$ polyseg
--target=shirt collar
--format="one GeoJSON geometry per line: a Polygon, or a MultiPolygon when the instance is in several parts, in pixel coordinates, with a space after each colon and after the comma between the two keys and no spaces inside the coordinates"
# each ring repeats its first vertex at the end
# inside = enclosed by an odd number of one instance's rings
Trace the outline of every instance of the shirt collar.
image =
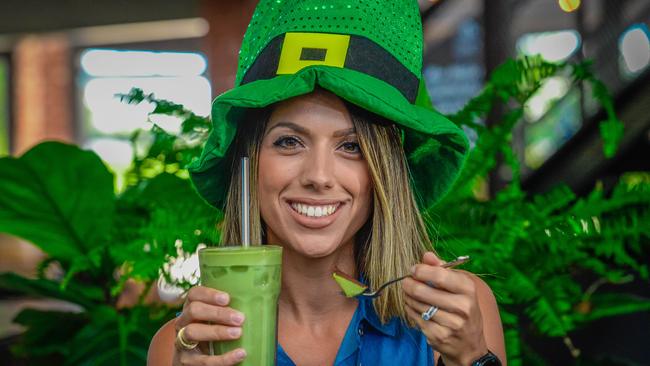
{"type": "Polygon", "coordinates": [[[388,336],[394,337],[397,333],[398,328],[399,324],[399,318],[395,317],[389,320],[386,324],[382,324],[382,323],[375,311],[373,304],[372,299],[360,297],[358,298],[359,302],[359,311],[360,319],[365,321],[369,324],[376,330],[388,336]]]}

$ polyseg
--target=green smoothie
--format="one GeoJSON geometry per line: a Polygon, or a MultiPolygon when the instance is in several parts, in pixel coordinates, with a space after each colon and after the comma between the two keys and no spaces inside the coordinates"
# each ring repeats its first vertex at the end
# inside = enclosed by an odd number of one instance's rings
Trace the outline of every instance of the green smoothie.
{"type": "Polygon", "coordinates": [[[245,318],[240,339],[234,341],[214,342],[212,346],[216,355],[222,354],[240,347],[245,349],[248,357],[239,365],[248,366],[275,366],[277,342],[277,305],[281,282],[281,272],[282,248],[278,246],[264,245],[263,246],[237,247],[218,247],[206,248],[199,251],[199,260],[202,285],[226,292],[231,296],[230,307],[245,314],[245,318]]]}

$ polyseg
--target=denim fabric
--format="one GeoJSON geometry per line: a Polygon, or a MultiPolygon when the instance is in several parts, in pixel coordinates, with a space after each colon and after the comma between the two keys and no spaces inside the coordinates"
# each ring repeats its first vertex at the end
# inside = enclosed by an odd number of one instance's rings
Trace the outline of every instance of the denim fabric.
{"type": "MultiPolygon", "coordinates": [[[[386,324],[382,325],[372,305],[372,300],[366,299],[360,299],[359,304],[349,325],[334,362],[334,366],[388,366],[401,365],[408,366],[434,366],[433,350],[426,342],[426,338],[418,329],[410,328],[397,318],[393,318],[386,324]]],[[[277,366],[296,366],[278,343],[277,358],[277,366]]]]}

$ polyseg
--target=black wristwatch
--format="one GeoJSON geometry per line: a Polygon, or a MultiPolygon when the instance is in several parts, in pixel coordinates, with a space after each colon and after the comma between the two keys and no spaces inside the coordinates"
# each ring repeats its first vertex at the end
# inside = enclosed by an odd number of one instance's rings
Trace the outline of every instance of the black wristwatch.
{"type": "Polygon", "coordinates": [[[498,357],[488,350],[488,353],[476,360],[470,365],[472,366],[502,366],[502,365],[498,357]]]}
{"type": "MultiPolygon", "coordinates": [[[[488,353],[484,355],[478,359],[472,362],[470,366],[502,366],[502,365],[498,357],[488,350],[488,353]]],[[[438,360],[437,366],[445,366],[441,356],[438,360]]]]}

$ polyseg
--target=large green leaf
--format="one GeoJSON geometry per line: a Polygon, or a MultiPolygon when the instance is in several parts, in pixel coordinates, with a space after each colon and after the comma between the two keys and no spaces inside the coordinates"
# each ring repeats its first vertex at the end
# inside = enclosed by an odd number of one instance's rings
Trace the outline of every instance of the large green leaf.
{"type": "Polygon", "coordinates": [[[77,282],[71,282],[63,291],[59,283],[45,279],[28,279],[14,273],[9,272],[0,274],[0,288],[16,291],[24,295],[53,298],[62,300],[77,304],[87,309],[93,307],[95,303],[100,303],[104,301],[104,294],[102,289],[98,287],[81,284],[77,282]]]}
{"type": "Polygon", "coordinates": [[[137,186],[131,187],[119,197],[120,202],[127,203],[133,205],[138,205],[149,208],[156,207],[162,207],[173,211],[176,207],[183,206],[187,204],[196,205],[214,217],[220,212],[206,203],[191,186],[189,180],[180,178],[175,175],[167,173],[162,173],[153,178],[143,182],[137,186]]]}
{"type": "Polygon", "coordinates": [[[0,232],[6,232],[31,241],[53,257],[67,261],[86,253],[88,249],[101,245],[106,238],[112,223],[114,208],[113,178],[97,155],[74,146],[56,142],[45,142],[36,146],[19,158],[7,157],[0,159],[0,232]]]}
{"type": "MultiPolygon", "coordinates": [[[[66,359],[66,365],[76,365],[83,364],[82,360],[89,358],[101,357],[106,354],[113,354],[117,349],[118,343],[118,319],[119,315],[115,309],[108,306],[100,306],[88,313],[90,320],[83,328],[78,331],[74,338],[70,338],[69,342],[75,352],[66,359]]],[[[118,364],[118,357],[112,358],[114,364],[118,364]]]]}
{"type": "Polygon", "coordinates": [[[105,365],[145,365],[147,350],[152,337],[161,326],[173,316],[174,311],[167,308],[158,308],[154,306],[145,307],[137,306],[131,309],[125,309],[119,312],[109,306],[101,306],[88,313],[89,322],[77,332],[75,336],[68,339],[70,356],[66,358],[65,365],[75,366],[84,365],[100,366],[105,365]]]}
{"type": "MultiPolygon", "coordinates": [[[[146,216],[146,221],[141,223],[122,239],[127,240],[120,247],[111,247],[110,252],[117,263],[130,263],[128,276],[144,280],[152,280],[158,278],[160,268],[170,255],[176,255],[176,244],[179,239],[182,243],[182,248],[187,252],[195,251],[199,243],[214,243],[219,239],[216,225],[221,216],[221,212],[205,203],[192,188],[189,181],[164,173],[136,187],[130,188],[119,199],[120,216],[117,221],[122,222],[124,217],[132,217],[139,213],[146,216]]],[[[119,227],[128,227],[129,223],[125,223],[119,227]]]]}
{"type": "Polygon", "coordinates": [[[21,335],[21,342],[14,347],[14,352],[18,355],[34,357],[35,356],[44,356],[54,354],[58,354],[62,356],[68,356],[70,352],[69,345],[69,341],[87,320],[83,313],[78,313],[51,311],[44,311],[32,309],[24,309],[12,320],[16,323],[27,327],[27,331],[21,335]]]}

